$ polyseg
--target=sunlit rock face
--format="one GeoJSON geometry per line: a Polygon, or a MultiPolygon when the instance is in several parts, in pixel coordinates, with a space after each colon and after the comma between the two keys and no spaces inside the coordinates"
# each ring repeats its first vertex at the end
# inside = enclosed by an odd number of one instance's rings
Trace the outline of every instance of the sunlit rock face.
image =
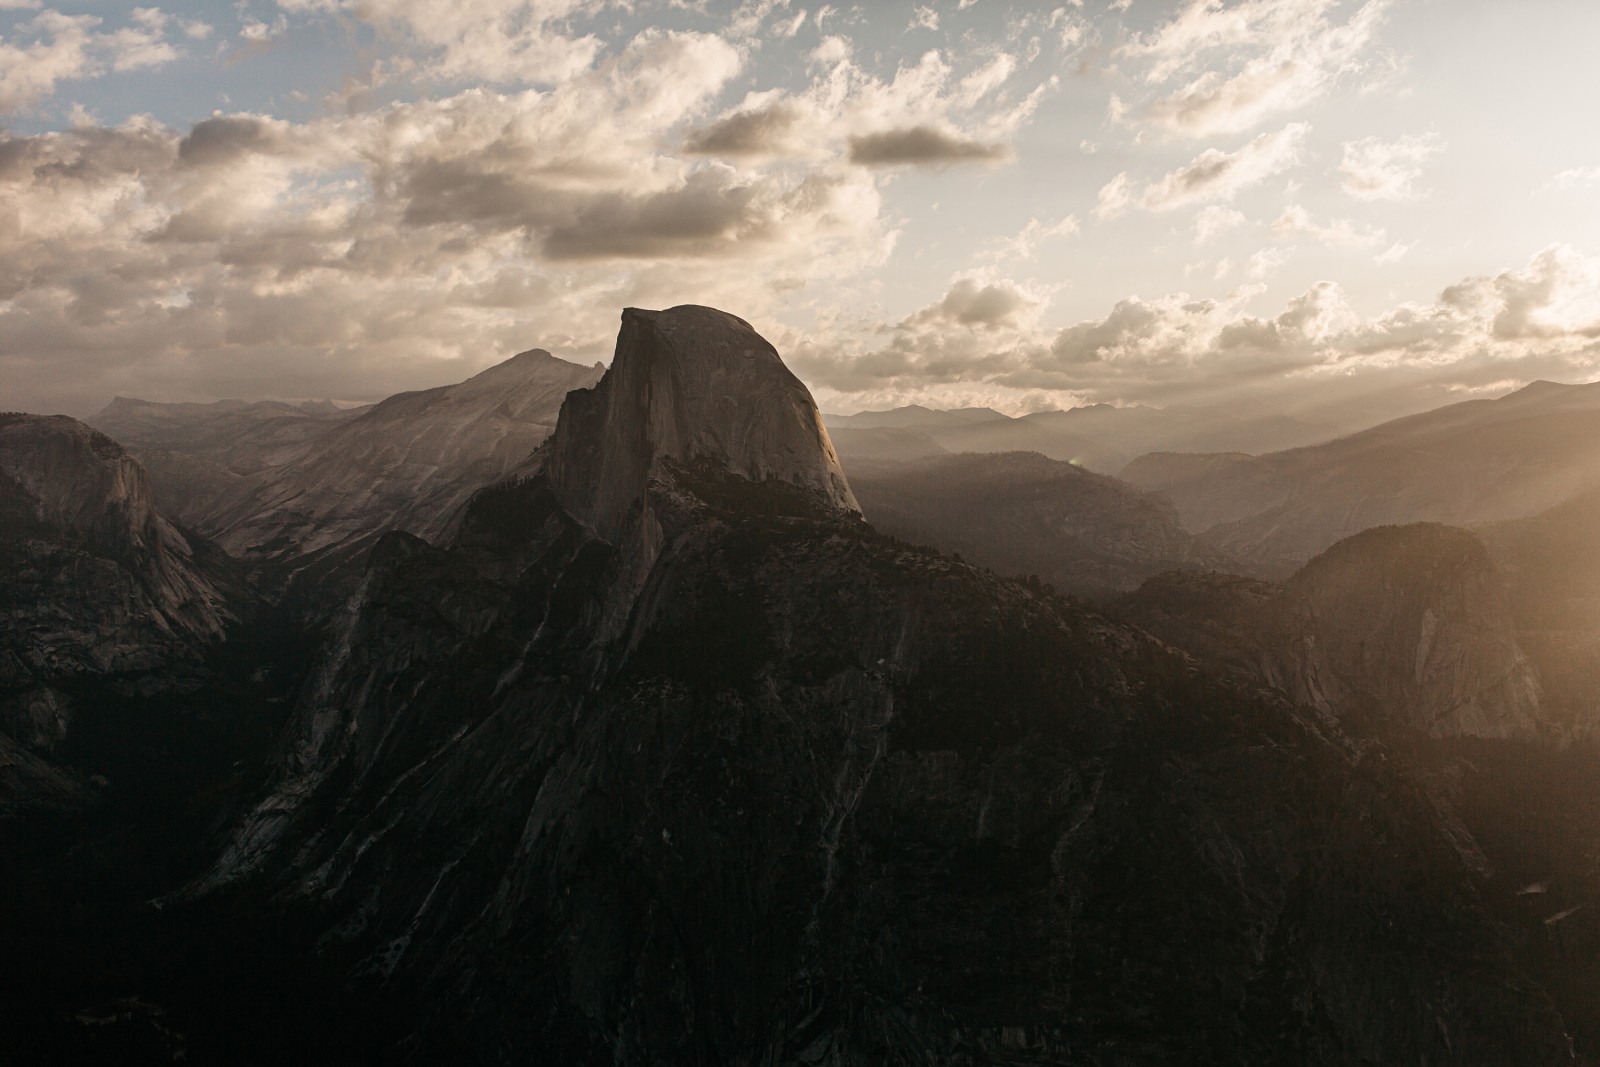
{"type": "Polygon", "coordinates": [[[1325,711],[1356,731],[1431,737],[1534,738],[1547,730],[1537,673],[1520,647],[1503,580],[1480,540],[1466,531],[1435,524],[1375,528],[1337,543],[1280,585],[1224,575],[1169,575],[1152,581],[1121,603],[1122,612],[1164,639],[1216,662],[1229,662],[1296,701],[1325,711]]]}
{"type": "Polygon", "coordinates": [[[146,674],[194,657],[221,636],[229,615],[222,594],[196,553],[204,553],[157,512],[143,468],[115,442],[70,417],[0,414],[0,727],[13,747],[33,754],[0,757],[0,807],[68,796],[67,777],[37,760],[65,736],[72,718],[72,700],[61,690],[90,679],[146,674]]]}
{"type": "Polygon", "coordinates": [[[450,546],[387,536],[301,695],[277,774],[194,893],[276,901],[360,982],[401,1004],[398,1043],[420,1061],[800,1065],[1116,1062],[1448,1062],[1463,1047],[1491,1062],[1540,1065],[1567,1061],[1562,1025],[1541,992],[1513,975],[1500,932],[1476,907],[1477,879],[1428,798],[1315,712],[1218,679],[1139,632],[968,565],[882,537],[862,522],[807,394],[745,323],[707,308],[628,313],[607,379],[568,401],[551,444],[527,473],[475,496],[450,546]]]}
{"type": "Polygon", "coordinates": [[[338,548],[390,530],[402,530],[433,540],[443,535],[473,492],[513,471],[550,435],[567,392],[594,384],[601,368],[568,363],[540,350],[525,352],[456,385],[393,396],[358,416],[338,421],[296,459],[257,471],[233,485],[197,522],[197,527],[234,554],[250,560],[281,561],[338,548]]]}

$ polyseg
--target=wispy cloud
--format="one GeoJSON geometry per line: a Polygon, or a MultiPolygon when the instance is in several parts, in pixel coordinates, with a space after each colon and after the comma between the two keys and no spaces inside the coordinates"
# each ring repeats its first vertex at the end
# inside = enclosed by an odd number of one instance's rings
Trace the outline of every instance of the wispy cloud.
{"type": "Polygon", "coordinates": [[[1432,134],[1406,136],[1392,142],[1371,138],[1345,143],[1339,171],[1344,191],[1357,199],[1402,201],[1417,199],[1427,194],[1414,185],[1422,174],[1422,164],[1444,148],[1443,140],[1432,134]]]}
{"type": "Polygon", "coordinates": [[[1310,127],[1303,123],[1293,123],[1275,132],[1261,135],[1232,153],[1210,148],[1185,165],[1138,189],[1126,173],[1120,174],[1100,190],[1096,214],[1103,219],[1114,218],[1136,207],[1152,211],[1167,211],[1198,203],[1230,200],[1244,190],[1295,167],[1301,162],[1304,143],[1310,127]]]}
{"type": "Polygon", "coordinates": [[[1122,45],[1119,54],[1131,62],[1144,64],[1143,80],[1151,95],[1125,111],[1127,116],[1189,137],[1244,131],[1280,114],[1297,109],[1325,95],[1342,78],[1359,76],[1370,67],[1370,53],[1390,0],[1369,0],[1352,8],[1340,0],[1252,0],[1226,5],[1214,0],[1192,0],[1178,14],[1122,45]]]}

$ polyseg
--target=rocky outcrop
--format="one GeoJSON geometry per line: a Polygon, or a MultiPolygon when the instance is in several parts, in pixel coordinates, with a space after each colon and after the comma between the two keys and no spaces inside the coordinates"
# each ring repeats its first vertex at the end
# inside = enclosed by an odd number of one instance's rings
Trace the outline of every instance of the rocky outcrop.
{"type": "Polygon", "coordinates": [[[1375,526],[1425,521],[1464,525],[1507,520],[1544,511],[1596,485],[1600,475],[1600,384],[1564,385],[1540,382],[1499,399],[1470,401],[1395,421],[1321,445],[1255,457],[1150,455],[1129,464],[1121,477],[1143,488],[1163,492],[1175,503],[1187,528],[1272,576],[1285,575],[1342,538],[1375,526]]]}
{"type": "Polygon", "coordinates": [[[626,313],[616,359],[599,387],[572,395],[534,473],[478,493],[449,548],[397,533],[386,538],[302,696],[277,775],[197,892],[269,895],[358,980],[396,1000],[397,1038],[415,1060],[773,1064],[1362,1061],[1552,1064],[1571,1060],[1558,1016],[1510,964],[1500,932],[1477,908],[1475,878],[1427,797],[1316,716],[1260,692],[1220,682],[1138,632],[961,563],[880,537],[861,521],[809,398],[745,322],[706,308],[626,313]]]}
{"type": "Polygon", "coordinates": [[[1325,712],[1356,734],[1398,737],[1534,739],[1548,728],[1536,670],[1520,647],[1503,580],[1480,540],[1466,531],[1434,524],[1376,528],[1337,543],[1281,585],[1225,575],[1169,575],[1154,579],[1120,603],[1119,611],[1160,637],[1211,662],[1224,663],[1298,702],[1325,712]]]}
{"type": "Polygon", "coordinates": [[[895,463],[858,463],[850,470],[851,482],[870,522],[884,533],[966,557],[1010,576],[1032,576],[1063,591],[1093,597],[1129,591],[1154,574],[1173,569],[1222,569],[1231,566],[1227,557],[1182,529],[1171,503],[1116,480],[1030,452],[962,455],[895,463]]]}
{"type": "Polygon", "coordinates": [[[538,350],[525,352],[456,385],[390,397],[367,412],[341,422],[298,459],[258,471],[236,485],[197,522],[198,528],[233,554],[253,561],[283,561],[352,545],[388,530],[402,530],[431,539],[442,535],[472,492],[512,471],[549,435],[566,392],[591,385],[601,369],[570,364],[538,350]]]}
{"type": "MultiPolygon", "coordinates": [[[[143,469],[123,448],[108,438],[71,418],[0,414],[0,727],[20,749],[45,753],[65,736],[71,719],[71,701],[65,690],[89,678],[146,674],[198,656],[202,649],[221,638],[229,613],[221,590],[196,557],[208,549],[192,542],[157,512],[143,469]]],[[[43,782],[34,765],[12,753],[4,757],[15,772],[43,782]]]]}

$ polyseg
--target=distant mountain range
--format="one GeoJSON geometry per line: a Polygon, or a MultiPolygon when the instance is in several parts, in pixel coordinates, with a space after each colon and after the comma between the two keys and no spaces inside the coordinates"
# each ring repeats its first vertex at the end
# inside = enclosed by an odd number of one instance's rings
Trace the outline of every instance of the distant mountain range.
{"type": "Polygon", "coordinates": [[[566,393],[597,381],[601,368],[572,364],[535,349],[522,353],[456,385],[397,395],[370,407],[342,412],[327,404],[293,406],[274,402],[164,405],[118,399],[89,421],[109,433],[122,432],[151,469],[157,497],[178,518],[244,560],[279,562],[362,543],[392,528],[437,538],[473,491],[507,474],[553,431],[556,413],[566,393]]]}
{"type": "Polygon", "coordinates": [[[1165,499],[1106,476],[1033,452],[946,455],[899,461],[848,460],[851,483],[869,521],[883,532],[965,557],[1009,576],[1032,576],[1065,592],[1094,598],[1135,588],[1145,579],[1167,570],[1238,569],[1225,554],[1181,528],[1175,508],[1165,499]]]}
{"type": "Polygon", "coordinates": [[[1131,459],[1152,451],[1266,451],[1310,443],[1335,436],[1335,426],[1281,415],[1186,407],[1158,408],[1099,404],[1062,411],[1045,411],[1014,418],[988,408],[970,408],[942,411],[914,405],[890,410],[823,416],[844,460],[909,459],[951,452],[1035,452],[1106,474],[1117,474],[1131,459]]]}
{"type": "Polygon", "coordinates": [[[1195,455],[1166,452],[1142,456],[1123,470],[1122,478],[1141,488],[1163,494],[1175,504],[1186,528],[1202,535],[1220,549],[1273,573],[1285,574],[1341,539],[1375,526],[1422,521],[1467,525],[1507,520],[1549,509],[1600,483],[1600,383],[1567,386],[1540,381],[1499,399],[1469,401],[1394,421],[1323,444],[1257,456],[1235,453],[1195,455]]]}

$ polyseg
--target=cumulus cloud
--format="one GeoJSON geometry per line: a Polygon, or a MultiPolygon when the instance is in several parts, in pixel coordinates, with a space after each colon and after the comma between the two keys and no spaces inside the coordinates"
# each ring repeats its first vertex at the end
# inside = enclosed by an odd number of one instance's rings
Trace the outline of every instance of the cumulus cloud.
{"type": "Polygon", "coordinates": [[[941,317],[940,302],[901,325],[888,344],[856,354],[814,351],[807,371],[822,388],[840,396],[870,397],[880,406],[902,396],[934,397],[941,382],[963,397],[987,389],[1007,395],[1079,401],[1170,403],[1251,398],[1322,407],[1359,422],[1454,399],[1460,394],[1544,377],[1587,380],[1600,370],[1600,260],[1559,245],[1542,252],[1524,267],[1461,280],[1428,302],[1402,304],[1370,318],[1356,313],[1337,284],[1320,281],[1267,316],[1250,310],[1260,287],[1244,287],[1220,299],[1174,295],[1120,300],[1104,314],[1049,332],[1027,327],[998,330],[992,340],[981,329],[930,331],[907,328],[941,317]]]}
{"type": "Polygon", "coordinates": [[[1369,0],[1353,7],[1342,0],[1252,0],[1226,5],[1214,0],[1194,0],[1148,33],[1134,36],[1119,49],[1121,57],[1144,66],[1143,79],[1150,97],[1126,110],[1128,116],[1191,137],[1246,130],[1278,114],[1297,109],[1325,95],[1340,79],[1362,75],[1371,65],[1369,54],[1390,0],[1369,0]]]}
{"type": "Polygon", "coordinates": [[[1310,127],[1303,123],[1293,123],[1276,132],[1260,135],[1232,154],[1211,148],[1184,166],[1136,191],[1126,173],[1120,174],[1100,190],[1096,214],[1103,218],[1113,218],[1136,206],[1159,213],[1198,203],[1230,200],[1242,191],[1300,164],[1305,139],[1310,127]]]}
{"type": "Polygon", "coordinates": [[[1371,138],[1343,144],[1343,159],[1339,168],[1343,189],[1350,195],[1361,200],[1413,200],[1422,195],[1413,185],[1421,176],[1423,162],[1443,148],[1443,143],[1437,136],[1429,134],[1403,137],[1394,141],[1371,138]]]}
{"type": "Polygon", "coordinates": [[[1017,325],[1039,307],[1042,302],[1010,281],[965,277],[957,280],[941,300],[907,319],[906,325],[919,326],[938,323],[947,323],[988,328],[1017,325]]]}

